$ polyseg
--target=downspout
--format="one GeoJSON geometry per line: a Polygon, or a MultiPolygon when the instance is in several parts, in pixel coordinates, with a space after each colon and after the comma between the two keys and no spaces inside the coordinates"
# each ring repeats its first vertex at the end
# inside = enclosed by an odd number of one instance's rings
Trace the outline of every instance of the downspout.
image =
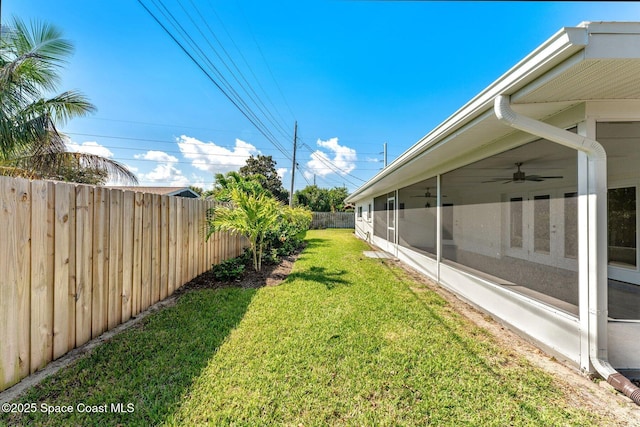
{"type": "Polygon", "coordinates": [[[588,208],[588,294],[589,359],[594,368],[608,383],[640,405],[640,389],[628,379],[614,369],[608,360],[607,329],[607,287],[597,285],[607,281],[606,268],[606,251],[598,249],[606,239],[607,228],[605,222],[607,215],[607,190],[606,151],[597,141],[519,114],[511,109],[509,95],[500,95],[495,98],[494,109],[497,118],[511,127],[585,153],[588,160],[588,178],[587,182],[588,208]]]}

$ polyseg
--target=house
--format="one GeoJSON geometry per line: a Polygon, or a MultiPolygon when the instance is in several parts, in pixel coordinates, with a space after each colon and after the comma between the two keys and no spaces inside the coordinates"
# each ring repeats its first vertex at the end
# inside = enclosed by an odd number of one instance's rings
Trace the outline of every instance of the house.
{"type": "Polygon", "coordinates": [[[200,196],[194,191],[188,187],[160,187],[124,186],[109,186],[108,188],[139,192],[162,195],[171,196],[183,197],[190,198],[199,198],[200,196]]]}
{"type": "Polygon", "coordinates": [[[640,168],[640,22],[584,22],[575,27],[561,29],[347,198],[356,208],[356,235],[392,254],[466,300],[534,340],[541,347],[585,371],[599,374],[619,389],[630,386],[627,391],[638,404],[640,391],[619,373],[634,377],[640,374],[640,262],[637,245],[640,168]]]}

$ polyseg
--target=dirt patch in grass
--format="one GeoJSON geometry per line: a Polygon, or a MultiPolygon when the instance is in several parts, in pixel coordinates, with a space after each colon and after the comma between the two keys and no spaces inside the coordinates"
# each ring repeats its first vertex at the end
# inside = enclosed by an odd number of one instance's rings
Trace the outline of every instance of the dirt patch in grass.
{"type": "MultiPolygon", "coordinates": [[[[605,381],[587,377],[574,367],[568,365],[548,354],[507,327],[435,283],[412,268],[397,260],[384,260],[384,262],[400,268],[406,272],[414,281],[423,284],[425,288],[433,290],[444,298],[454,310],[470,320],[480,327],[490,332],[501,347],[510,349],[526,358],[533,365],[542,369],[552,375],[555,382],[566,394],[568,403],[576,408],[586,409],[593,413],[602,415],[611,422],[610,426],[640,426],[640,406],[636,405],[633,401],[617,391],[605,381]]],[[[419,287],[413,287],[411,291],[420,292],[419,287]]]]}
{"type": "Polygon", "coordinates": [[[203,289],[215,289],[231,287],[254,288],[259,288],[265,286],[276,286],[286,279],[290,273],[296,260],[306,245],[302,245],[297,251],[290,255],[282,258],[278,264],[263,264],[261,271],[255,271],[252,265],[248,265],[240,278],[230,281],[220,281],[215,278],[213,270],[210,270],[196,277],[176,291],[173,295],[178,295],[192,290],[203,289]]]}

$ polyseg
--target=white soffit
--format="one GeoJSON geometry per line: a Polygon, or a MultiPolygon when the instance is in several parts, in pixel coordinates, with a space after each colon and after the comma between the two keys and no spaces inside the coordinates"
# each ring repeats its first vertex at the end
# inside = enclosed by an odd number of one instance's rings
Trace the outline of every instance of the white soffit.
{"type": "Polygon", "coordinates": [[[514,132],[496,119],[493,113],[493,99],[500,94],[510,94],[515,110],[536,119],[544,119],[581,102],[599,99],[640,99],[640,23],[591,23],[587,22],[573,28],[564,28],[553,36],[469,102],[356,191],[347,200],[351,202],[360,197],[375,195],[393,184],[424,172],[434,165],[460,155],[462,151],[478,148],[514,132]]]}
{"type": "MultiPolygon", "coordinates": [[[[546,83],[529,90],[525,88],[512,96],[512,102],[517,103],[545,103],[557,101],[583,101],[599,99],[640,99],[640,59],[610,60],[585,60],[575,65],[546,83]]],[[[640,40],[637,48],[640,54],[640,40]]]]}

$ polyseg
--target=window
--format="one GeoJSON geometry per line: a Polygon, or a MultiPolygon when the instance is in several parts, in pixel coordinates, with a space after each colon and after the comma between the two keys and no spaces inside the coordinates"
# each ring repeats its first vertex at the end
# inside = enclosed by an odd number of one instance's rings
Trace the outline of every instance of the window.
{"type": "Polygon", "coordinates": [[[398,244],[404,247],[413,249],[431,258],[436,258],[437,212],[437,179],[433,177],[399,189],[397,194],[398,218],[397,226],[398,244]]]}
{"type": "Polygon", "coordinates": [[[358,220],[362,220],[362,213],[363,209],[362,206],[358,206],[357,211],[357,216],[358,220]]]}
{"type": "Polygon", "coordinates": [[[578,235],[577,212],[577,192],[564,193],[564,254],[565,258],[577,259],[578,253],[578,235]]]}
{"type": "Polygon", "coordinates": [[[449,203],[443,203],[442,208],[442,240],[453,240],[453,227],[454,223],[453,216],[453,204],[449,203]]]}
{"type": "Polygon", "coordinates": [[[550,225],[550,195],[539,195],[534,197],[534,252],[549,254],[550,252],[550,238],[551,234],[550,225]]]}
{"type": "Polygon", "coordinates": [[[635,268],[637,264],[636,259],[636,187],[626,187],[608,190],[608,256],[609,264],[620,267],[635,268]]]}
{"type": "Polygon", "coordinates": [[[374,201],[374,235],[386,239],[387,237],[387,196],[383,195],[375,198],[374,201]]]}
{"type": "Polygon", "coordinates": [[[510,199],[510,248],[523,248],[523,197],[515,197],[510,199]]]}

